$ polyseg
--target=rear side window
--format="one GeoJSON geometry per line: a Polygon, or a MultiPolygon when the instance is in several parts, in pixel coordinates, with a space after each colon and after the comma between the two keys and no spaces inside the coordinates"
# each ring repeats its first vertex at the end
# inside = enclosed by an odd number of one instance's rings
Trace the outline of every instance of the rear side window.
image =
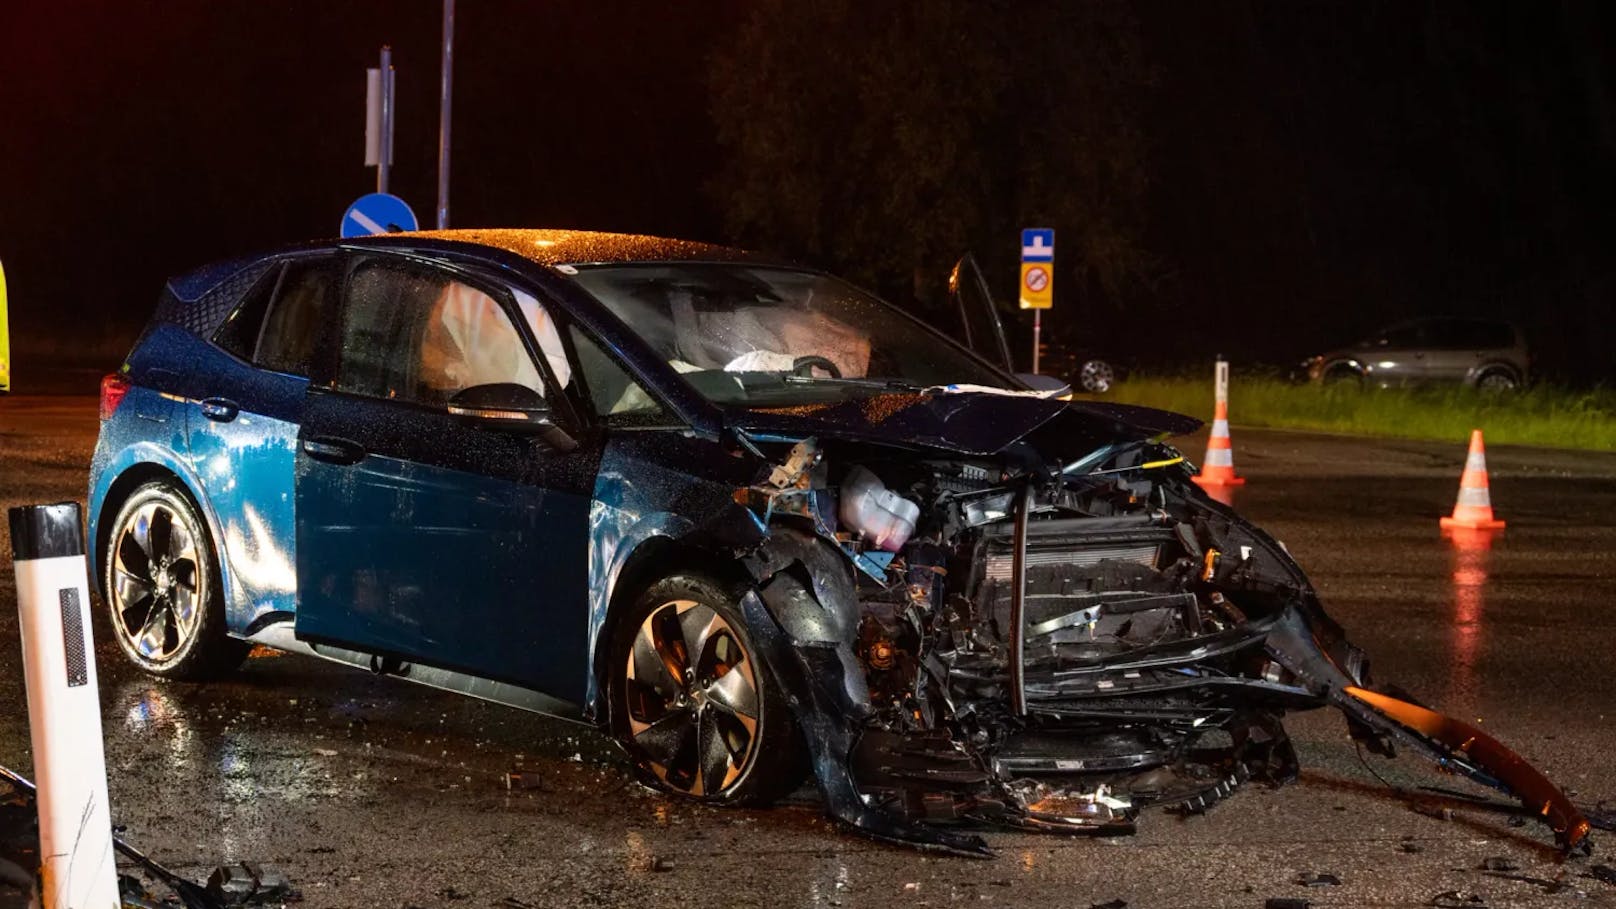
{"type": "Polygon", "coordinates": [[[216,332],[214,341],[217,345],[241,359],[249,362],[253,360],[258,340],[269,305],[277,290],[283,269],[278,266],[266,271],[243,298],[240,303],[216,332]]]}
{"type": "Polygon", "coordinates": [[[332,258],[308,261],[294,261],[268,271],[252,288],[215,336],[215,343],[236,356],[268,370],[302,376],[309,375],[320,331],[332,312],[340,278],[337,261],[332,258]]]}
{"type": "Polygon", "coordinates": [[[309,375],[322,327],[328,323],[335,304],[340,278],[336,260],[322,260],[308,263],[290,263],[285,270],[259,339],[253,362],[266,369],[303,376],[309,375]]]}

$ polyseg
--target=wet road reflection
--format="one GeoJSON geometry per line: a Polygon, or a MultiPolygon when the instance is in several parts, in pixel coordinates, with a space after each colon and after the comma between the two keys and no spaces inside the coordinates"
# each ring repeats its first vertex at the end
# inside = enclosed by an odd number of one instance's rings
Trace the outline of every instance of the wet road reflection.
{"type": "MultiPolygon", "coordinates": [[[[114,818],[143,849],[201,880],[219,860],[254,860],[289,873],[311,907],[448,906],[685,906],[707,894],[727,907],[942,905],[1260,905],[1265,894],[1313,897],[1292,882],[1299,871],[1327,869],[1344,880],[1327,894],[1335,905],[1430,906],[1431,895],[1460,888],[1488,896],[1487,905],[1565,905],[1570,893],[1534,901],[1524,885],[1476,872],[1486,856],[1507,855],[1533,877],[1567,876],[1589,905],[1613,905],[1614,889],[1527,847],[1547,839],[1534,826],[1511,831],[1496,814],[1444,821],[1414,813],[1368,776],[1334,711],[1297,712],[1285,722],[1303,755],[1303,782],[1274,791],[1252,785],[1202,817],[1177,819],[1152,811],[1136,837],[1116,842],[990,833],[1000,857],[988,863],[921,855],[849,835],[823,819],[811,790],[769,811],[729,810],[678,802],[640,788],[619,749],[591,730],[306,658],[256,654],[237,675],[202,685],[150,679],[133,670],[105,635],[103,616],[96,631],[114,818]],[[531,788],[506,788],[513,765],[536,777],[531,788]]],[[[1248,431],[1240,437],[1250,485],[1207,492],[1244,510],[1290,548],[1318,586],[1327,610],[1373,658],[1375,677],[1496,733],[1590,803],[1613,798],[1616,684],[1608,656],[1616,622],[1608,601],[1616,567],[1616,455],[1489,451],[1510,536],[1437,537],[1434,518],[1452,508],[1455,467],[1452,447],[1248,431]]],[[[95,423],[93,398],[76,448],[66,451],[43,429],[22,443],[43,464],[0,481],[0,506],[80,496],[95,423]]],[[[0,764],[30,771],[10,565],[0,561],[0,764]]],[[[1414,759],[1372,760],[1377,772],[1405,785],[1454,784],[1414,759]]],[[[0,399],[0,448],[10,445],[13,411],[0,399]]]]}
{"type": "Polygon", "coordinates": [[[1455,528],[1442,533],[1450,544],[1452,617],[1449,627],[1450,670],[1445,700],[1451,704],[1474,703],[1478,678],[1477,665],[1486,646],[1487,628],[1485,613],[1490,555],[1496,531],[1455,528]]]}

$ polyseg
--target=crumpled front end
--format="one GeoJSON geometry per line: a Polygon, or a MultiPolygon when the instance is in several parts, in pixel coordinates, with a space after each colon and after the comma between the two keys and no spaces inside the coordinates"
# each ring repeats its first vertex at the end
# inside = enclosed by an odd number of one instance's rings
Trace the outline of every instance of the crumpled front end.
{"type": "Polygon", "coordinates": [[[771,450],[773,471],[739,495],[771,530],[742,560],[756,584],[742,605],[757,640],[798,715],[828,809],[834,816],[875,837],[970,855],[986,853],[981,839],[959,828],[976,825],[1104,834],[1129,833],[1144,806],[1200,812],[1252,778],[1278,783],[1294,779],[1298,764],[1281,722],[1285,711],[1334,704],[1345,712],[1354,736],[1383,754],[1400,740],[1452,770],[1516,796],[1553,828],[1563,849],[1585,845],[1588,825],[1559,790],[1502,745],[1475,729],[1373,688],[1366,659],[1323,612],[1303,573],[1276,541],[1201,493],[1175,450],[1148,439],[1103,444],[1058,460],[1042,456],[1036,436],[988,457],[960,457],[812,438],[771,450]]]}

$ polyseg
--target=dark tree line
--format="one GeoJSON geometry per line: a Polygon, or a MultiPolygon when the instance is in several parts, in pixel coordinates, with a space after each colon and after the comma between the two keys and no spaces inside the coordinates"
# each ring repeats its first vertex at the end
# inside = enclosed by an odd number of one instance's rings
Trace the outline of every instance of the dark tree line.
{"type": "Polygon", "coordinates": [[[1018,230],[1023,226],[1054,226],[1058,235],[1057,293],[1089,289],[1110,300],[1147,285],[1160,266],[1143,245],[1148,174],[1139,115],[1151,75],[1133,22],[1122,5],[912,0],[875,4],[846,0],[769,0],[752,6],[750,16],[714,55],[711,109],[726,154],[711,184],[733,235],[740,241],[790,251],[836,265],[898,299],[936,304],[950,264],[966,249],[975,249],[1005,297],[1014,298],[1018,230]]]}
{"type": "Polygon", "coordinates": [[[1058,229],[1057,308],[1047,326],[1065,340],[1105,343],[1148,359],[1177,360],[1218,351],[1279,362],[1359,337],[1381,324],[1417,314],[1474,313],[1523,323],[1548,370],[1583,378],[1612,379],[1616,280],[1606,249],[1616,230],[1616,122],[1611,85],[1616,9],[1596,3],[1508,4],[1372,2],[1302,3],[1255,0],[1169,4],[965,2],[864,4],[841,0],[759,3],[715,49],[709,96],[723,154],[711,185],[728,233],[737,240],[806,255],[877,285],[894,298],[936,303],[947,264],[964,248],[977,250],[1000,297],[1014,299],[1015,231],[1025,225],[1058,229]]]}

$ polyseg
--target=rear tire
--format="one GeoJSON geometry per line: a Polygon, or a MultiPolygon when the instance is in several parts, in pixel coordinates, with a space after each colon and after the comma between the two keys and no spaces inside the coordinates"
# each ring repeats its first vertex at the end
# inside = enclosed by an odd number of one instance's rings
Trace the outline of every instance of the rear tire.
{"type": "Polygon", "coordinates": [[[240,666],[252,645],[230,637],[226,630],[220,573],[209,531],[187,495],[171,481],[156,481],[137,488],[121,507],[113,522],[104,559],[103,585],[113,635],[126,657],[143,671],[163,677],[197,680],[219,677],[240,666]]]}
{"type": "Polygon", "coordinates": [[[1094,359],[1084,362],[1078,375],[1078,382],[1082,390],[1087,393],[1100,394],[1110,391],[1115,383],[1115,370],[1104,360],[1094,359]]]}
{"type": "Polygon", "coordinates": [[[612,730],[631,755],[644,783],[671,793],[709,803],[740,806],[765,806],[797,789],[807,770],[805,751],[793,715],[764,660],[753,645],[738,604],[742,591],[699,574],[677,573],[652,584],[637,597],[615,625],[608,674],[612,730]]]}
{"type": "Polygon", "coordinates": [[[1478,378],[1476,382],[1476,389],[1487,392],[1507,392],[1516,390],[1520,385],[1514,374],[1508,370],[1500,368],[1491,368],[1484,371],[1478,378]]]}

